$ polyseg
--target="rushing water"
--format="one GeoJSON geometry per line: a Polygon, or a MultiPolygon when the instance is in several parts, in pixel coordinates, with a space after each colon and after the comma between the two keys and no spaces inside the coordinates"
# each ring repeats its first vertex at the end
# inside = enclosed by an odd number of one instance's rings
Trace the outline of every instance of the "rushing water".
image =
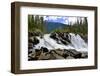
{"type": "Polygon", "coordinates": [[[78,51],[88,51],[88,44],[82,39],[80,35],[77,34],[76,36],[74,33],[69,33],[68,37],[69,35],[69,40],[72,42],[67,45],[62,44],[58,44],[54,39],[50,38],[50,34],[45,34],[43,38],[42,39],[39,37],[37,37],[39,40],[40,41],[39,44],[35,45],[35,48],[40,49],[38,48],[45,47],[49,49],[59,49],[57,48],[62,49],[76,49],[78,51]]]}

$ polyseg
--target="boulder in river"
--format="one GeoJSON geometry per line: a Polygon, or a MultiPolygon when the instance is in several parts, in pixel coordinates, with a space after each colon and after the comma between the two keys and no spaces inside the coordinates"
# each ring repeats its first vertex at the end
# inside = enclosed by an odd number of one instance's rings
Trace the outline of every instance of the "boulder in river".
{"type": "Polygon", "coordinates": [[[45,47],[41,47],[41,49],[40,50],[44,52],[49,52],[49,50],[45,47]]]}
{"type": "Polygon", "coordinates": [[[55,40],[57,41],[57,43],[61,44],[61,43],[65,45],[68,45],[70,42],[71,44],[71,42],[68,35],[70,34],[66,33],[62,33],[58,32],[60,33],[51,33],[50,37],[55,40]]]}
{"type": "Polygon", "coordinates": [[[64,49],[64,50],[66,53],[67,54],[72,57],[77,58],[81,58],[82,54],[82,53],[79,52],[74,49],[64,49]]]}

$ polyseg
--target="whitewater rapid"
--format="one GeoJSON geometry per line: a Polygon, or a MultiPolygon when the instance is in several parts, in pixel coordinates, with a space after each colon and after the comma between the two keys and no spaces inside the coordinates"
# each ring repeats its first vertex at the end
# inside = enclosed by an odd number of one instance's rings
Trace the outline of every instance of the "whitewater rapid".
{"type": "Polygon", "coordinates": [[[55,41],[57,40],[55,40],[51,38],[50,39],[50,34],[45,34],[43,38],[37,37],[39,40],[40,41],[39,44],[35,45],[35,49],[40,49],[41,47],[45,47],[49,49],[49,50],[56,49],[74,49],[78,51],[88,51],[88,44],[82,39],[80,35],[77,34],[76,36],[74,33],[69,33],[70,38],[69,36],[69,38],[71,42],[72,43],[67,44],[69,45],[59,44],[55,41]]]}

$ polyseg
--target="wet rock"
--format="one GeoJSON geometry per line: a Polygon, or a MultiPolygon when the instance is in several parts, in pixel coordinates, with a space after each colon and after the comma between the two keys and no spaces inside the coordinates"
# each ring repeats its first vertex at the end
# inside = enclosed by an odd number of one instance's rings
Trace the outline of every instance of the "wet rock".
{"type": "Polygon", "coordinates": [[[28,43],[33,43],[33,39],[29,38],[28,41],[28,43]]]}
{"type": "Polygon", "coordinates": [[[33,45],[35,45],[39,43],[39,40],[35,37],[30,37],[28,40],[29,43],[33,43],[33,45]]]}
{"type": "Polygon", "coordinates": [[[57,59],[63,59],[65,58],[61,55],[60,55],[54,51],[52,49],[52,55],[57,59]]]}
{"type": "Polygon", "coordinates": [[[84,58],[88,58],[88,53],[86,52],[81,52],[82,54],[82,56],[80,57],[84,58]]]}
{"type": "Polygon", "coordinates": [[[52,51],[54,51],[54,52],[62,56],[64,54],[64,50],[62,49],[56,49],[52,51]]]}
{"type": "Polygon", "coordinates": [[[29,59],[27,60],[39,60],[39,58],[41,54],[42,51],[39,49],[35,49],[34,52],[33,52],[28,55],[29,59]]]}
{"type": "Polygon", "coordinates": [[[53,54],[55,57],[55,58],[60,59],[58,58],[62,59],[63,57],[63,59],[67,57],[67,54],[65,54],[63,49],[54,49],[56,50],[51,50],[53,54]]]}
{"type": "Polygon", "coordinates": [[[41,47],[41,51],[45,52],[49,52],[49,50],[45,47],[41,47]]]}
{"type": "Polygon", "coordinates": [[[50,54],[46,52],[41,52],[41,53],[38,59],[41,60],[46,60],[50,59],[50,54]]]}
{"type": "Polygon", "coordinates": [[[77,58],[81,58],[82,54],[80,53],[77,54],[72,57],[77,58]]]}
{"type": "Polygon", "coordinates": [[[33,43],[28,43],[28,49],[33,49],[33,43]]]}
{"type": "Polygon", "coordinates": [[[32,47],[32,49],[28,49],[28,54],[32,53],[33,49],[32,47]]]}
{"type": "Polygon", "coordinates": [[[58,36],[57,35],[59,34],[55,33],[51,33],[50,37],[54,39],[54,40],[58,40],[58,36]]]}
{"type": "Polygon", "coordinates": [[[28,57],[28,61],[37,60],[39,59],[36,57],[28,57]]]}
{"type": "Polygon", "coordinates": [[[30,49],[35,48],[33,47],[39,43],[39,40],[35,37],[30,37],[28,40],[28,49],[30,49]]]}
{"type": "Polygon", "coordinates": [[[28,37],[30,37],[34,36],[32,32],[28,32],[28,37]]]}
{"type": "Polygon", "coordinates": [[[34,37],[35,36],[40,36],[44,34],[39,30],[37,30],[33,32],[34,37]]]}
{"type": "Polygon", "coordinates": [[[37,57],[35,52],[30,53],[28,55],[28,59],[29,61],[34,60],[38,60],[38,57],[37,57]]]}
{"type": "Polygon", "coordinates": [[[73,49],[59,49],[49,50],[45,47],[41,47],[40,49],[35,49],[35,51],[31,53],[30,52],[28,56],[29,58],[28,57],[29,61],[34,60],[49,60],[62,59],[75,59],[80,58],[78,59],[83,58],[87,58],[88,55],[87,52],[78,52],[77,50],[73,49]]]}
{"type": "Polygon", "coordinates": [[[34,36],[33,45],[35,45],[39,43],[39,40],[35,37],[34,36]]]}
{"type": "Polygon", "coordinates": [[[64,40],[70,43],[72,42],[69,40],[69,33],[68,32],[64,32],[60,34],[59,37],[64,40]]]}
{"type": "Polygon", "coordinates": [[[70,44],[68,42],[62,39],[59,40],[63,43],[62,44],[66,45],[70,44]]]}
{"type": "Polygon", "coordinates": [[[66,58],[70,55],[66,54],[61,55],[65,58],[66,58]]]}
{"type": "Polygon", "coordinates": [[[41,50],[39,49],[35,49],[35,53],[37,57],[38,56],[41,54],[41,50]]]}
{"type": "Polygon", "coordinates": [[[67,49],[69,50],[64,49],[67,54],[72,57],[77,58],[81,58],[82,54],[82,53],[79,52],[74,49],[67,49]]]}
{"type": "Polygon", "coordinates": [[[57,41],[58,44],[62,44],[61,43],[65,45],[67,45],[72,42],[69,40],[69,36],[68,35],[70,34],[66,33],[62,33],[58,32],[60,33],[51,33],[50,37],[57,41]]]}
{"type": "Polygon", "coordinates": [[[67,56],[66,59],[75,59],[75,58],[71,56],[67,56]]]}

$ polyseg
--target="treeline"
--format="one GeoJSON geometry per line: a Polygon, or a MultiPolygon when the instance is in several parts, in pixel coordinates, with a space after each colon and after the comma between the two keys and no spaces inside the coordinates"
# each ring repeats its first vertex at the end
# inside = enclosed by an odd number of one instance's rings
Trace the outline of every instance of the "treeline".
{"type": "MultiPolygon", "coordinates": [[[[69,24],[64,24],[66,25],[62,28],[58,28],[50,32],[66,32],[78,34],[87,35],[88,31],[88,24],[87,17],[82,18],[84,17],[77,17],[77,19],[75,23],[69,22],[69,24]]],[[[46,29],[44,20],[43,16],[37,15],[28,15],[28,31],[34,32],[33,31],[37,32],[38,30],[38,32],[47,33],[48,30],[46,29]]],[[[54,26],[55,26],[55,25],[54,24],[54,26]]]]}
{"type": "Polygon", "coordinates": [[[37,32],[35,31],[41,32],[45,32],[44,21],[43,17],[38,15],[28,15],[28,31],[32,32],[34,31],[37,32]]]}
{"type": "Polygon", "coordinates": [[[88,31],[88,22],[86,17],[82,18],[77,18],[77,21],[74,23],[69,22],[69,24],[65,25],[66,26],[62,29],[56,29],[52,32],[67,32],[71,33],[80,34],[87,35],[88,31]]]}

